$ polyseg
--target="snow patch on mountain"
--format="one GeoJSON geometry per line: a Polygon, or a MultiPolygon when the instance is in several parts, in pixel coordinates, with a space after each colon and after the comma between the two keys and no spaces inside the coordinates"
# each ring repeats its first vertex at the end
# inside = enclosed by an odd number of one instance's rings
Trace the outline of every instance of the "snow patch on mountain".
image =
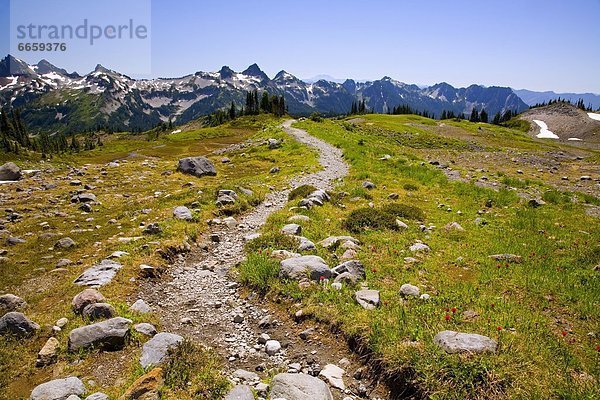
{"type": "Polygon", "coordinates": [[[537,124],[540,128],[540,133],[535,136],[538,138],[559,139],[559,136],[555,134],[551,131],[548,128],[547,124],[543,121],[534,119],[533,122],[537,124]]]}

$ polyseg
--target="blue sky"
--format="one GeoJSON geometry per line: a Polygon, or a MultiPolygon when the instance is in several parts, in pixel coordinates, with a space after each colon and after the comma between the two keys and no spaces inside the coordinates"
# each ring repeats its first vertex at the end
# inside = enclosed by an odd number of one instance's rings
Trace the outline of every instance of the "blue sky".
{"type": "MultiPolygon", "coordinates": [[[[387,75],[407,83],[430,84],[445,81],[455,86],[464,86],[472,83],[530,89],[600,93],[600,0],[447,1],[337,0],[280,1],[152,0],[151,51],[151,73],[143,77],[180,76],[199,70],[214,71],[226,64],[238,72],[255,62],[271,77],[283,69],[303,79],[324,73],[338,78],[377,79],[387,75]]],[[[69,70],[87,73],[98,63],[117,70],[133,61],[125,52],[116,62],[100,52],[97,57],[72,54],[49,60],[69,70]]],[[[9,53],[9,0],[0,0],[0,54],[9,53]]],[[[36,62],[40,55],[34,54],[27,61],[36,62]]]]}

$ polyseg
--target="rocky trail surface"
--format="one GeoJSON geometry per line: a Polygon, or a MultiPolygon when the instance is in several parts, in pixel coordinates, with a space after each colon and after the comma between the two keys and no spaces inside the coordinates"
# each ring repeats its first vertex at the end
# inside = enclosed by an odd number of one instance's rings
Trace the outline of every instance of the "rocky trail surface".
{"type": "MultiPolygon", "coordinates": [[[[354,395],[373,398],[386,396],[377,383],[366,380],[360,381],[361,364],[359,359],[350,352],[344,339],[323,327],[290,317],[270,308],[261,297],[254,294],[246,296],[241,293],[236,283],[228,272],[245,258],[244,247],[248,236],[257,232],[270,214],[285,207],[291,189],[270,192],[262,203],[237,221],[237,226],[215,225],[207,233],[208,247],[196,248],[185,259],[181,258],[160,281],[143,283],[137,296],[147,302],[160,317],[164,330],[182,335],[213,348],[228,360],[227,370],[229,376],[243,383],[248,379],[233,371],[240,369],[266,374],[270,369],[277,368],[278,372],[303,372],[315,376],[327,366],[337,372],[330,364],[336,365],[345,370],[342,383],[334,378],[328,378],[334,397],[341,399],[354,395]]],[[[300,130],[291,126],[294,120],[288,120],[281,125],[284,131],[296,140],[318,150],[323,169],[315,173],[295,177],[290,183],[290,189],[305,184],[327,190],[348,173],[350,167],[343,161],[341,150],[300,130]]]]}

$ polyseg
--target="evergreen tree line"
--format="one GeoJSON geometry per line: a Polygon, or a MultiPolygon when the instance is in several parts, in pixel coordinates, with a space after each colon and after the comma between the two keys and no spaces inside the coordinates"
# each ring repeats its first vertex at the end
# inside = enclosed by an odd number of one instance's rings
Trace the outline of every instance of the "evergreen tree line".
{"type": "MultiPolygon", "coordinates": [[[[534,104],[535,105],[530,106],[530,109],[537,108],[559,103],[568,104],[572,105],[584,111],[588,112],[592,112],[593,110],[591,103],[586,106],[583,99],[581,97],[574,105],[570,100],[566,99],[562,99],[559,97],[556,99],[552,99],[547,102],[543,102],[534,104]]],[[[600,108],[597,110],[600,111],[600,108]]]]}
{"type": "Polygon", "coordinates": [[[480,112],[474,107],[473,107],[469,120],[471,122],[482,122],[487,123],[488,121],[488,115],[484,108],[482,108],[480,112]]]}
{"type": "Polygon", "coordinates": [[[363,114],[372,113],[372,110],[367,109],[366,105],[366,101],[364,98],[363,100],[353,101],[351,106],[351,110],[349,115],[356,115],[363,114]]]}
{"type": "Polygon", "coordinates": [[[387,114],[396,115],[411,114],[421,116],[426,118],[435,119],[435,114],[430,112],[427,110],[420,111],[412,108],[412,107],[406,104],[393,107],[387,114]]]}
{"type": "Polygon", "coordinates": [[[270,95],[267,91],[263,91],[259,102],[259,95],[257,90],[252,91],[248,91],[246,95],[246,100],[245,105],[238,114],[234,103],[232,102],[229,112],[230,119],[235,119],[236,115],[257,115],[260,113],[271,113],[279,117],[284,115],[286,112],[286,108],[284,96],[270,95]]]}
{"type": "Polygon", "coordinates": [[[67,152],[77,152],[81,150],[90,150],[103,145],[99,136],[94,132],[86,136],[82,144],[74,134],[69,141],[66,134],[62,132],[51,135],[46,132],[42,132],[35,137],[30,137],[26,125],[23,120],[19,109],[10,109],[6,107],[1,109],[0,120],[0,149],[5,152],[18,154],[24,151],[34,151],[42,153],[43,157],[53,154],[57,154],[67,152]]]}

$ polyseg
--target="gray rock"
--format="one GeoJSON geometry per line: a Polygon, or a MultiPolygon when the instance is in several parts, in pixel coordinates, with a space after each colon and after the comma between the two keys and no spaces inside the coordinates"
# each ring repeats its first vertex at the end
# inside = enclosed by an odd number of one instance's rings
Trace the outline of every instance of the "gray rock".
{"type": "Polygon", "coordinates": [[[451,222],[445,226],[445,229],[449,231],[453,231],[462,232],[466,230],[458,223],[456,222],[451,222]]]}
{"type": "Polygon", "coordinates": [[[55,244],[54,247],[56,249],[68,249],[76,246],[76,242],[72,239],[69,237],[59,239],[55,244]]]}
{"type": "Polygon", "coordinates": [[[298,374],[282,373],[276,375],[272,381],[270,395],[272,399],[301,400],[333,400],[333,397],[326,383],[319,379],[306,374],[298,374]]]}
{"type": "Polygon", "coordinates": [[[101,392],[96,392],[85,398],[87,399],[84,400],[109,400],[109,397],[105,394],[101,392]]]}
{"type": "Polygon", "coordinates": [[[288,222],[294,222],[292,223],[299,222],[308,222],[310,221],[310,217],[302,215],[295,215],[288,218],[288,222]]]}
{"type": "Polygon", "coordinates": [[[349,260],[339,265],[332,269],[333,275],[339,275],[344,273],[348,273],[356,277],[356,280],[365,279],[366,275],[364,265],[358,260],[349,260]]]}
{"type": "Polygon", "coordinates": [[[97,201],[97,197],[92,193],[82,193],[71,197],[71,202],[74,203],[88,203],[95,202],[97,201]]]}
{"type": "Polygon", "coordinates": [[[281,141],[273,138],[269,138],[267,142],[269,149],[275,149],[281,147],[282,143],[281,141]]]}
{"type": "Polygon", "coordinates": [[[420,289],[416,286],[409,284],[403,284],[400,288],[400,295],[407,297],[412,296],[417,298],[420,294],[420,289]]]}
{"type": "Polygon", "coordinates": [[[188,221],[193,219],[192,213],[189,208],[188,208],[184,206],[179,206],[175,208],[173,212],[173,216],[177,219],[183,220],[187,220],[188,221]]]}
{"type": "Polygon", "coordinates": [[[19,312],[12,311],[5,314],[0,318],[0,334],[4,334],[9,333],[19,337],[27,336],[32,334],[36,331],[40,329],[40,326],[36,323],[27,318],[25,315],[19,312]]]}
{"type": "Polygon", "coordinates": [[[225,396],[224,400],[253,400],[255,399],[254,395],[250,386],[244,385],[237,385],[231,389],[225,396]]]}
{"type": "Polygon", "coordinates": [[[364,181],[362,185],[364,189],[373,189],[377,186],[375,184],[369,181],[364,181]]]}
{"type": "Polygon", "coordinates": [[[72,262],[70,259],[66,259],[62,258],[64,259],[59,259],[56,264],[56,268],[62,268],[72,264],[72,262]]]}
{"type": "Polygon", "coordinates": [[[355,293],[355,298],[358,303],[365,309],[370,310],[374,309],[379,306],[380,302],[379,290],[375,290],[363,289],[365,290],[360,290],[355,293]]]}
{"type": "Polygon", "coordinates": [[[161,227],[158,223],[151,223],[145,227],[143,231],[144,234],[159,234],[162,232],[162,228],[161,227]]]}
{"type": "Polygon", "coordinates": [[[112,318],[117,314],[113,306],[107,303],[94,303],[88,305],[84,308],[82,312],[82,316],[90,320],[103,319],[108,319],[112,318]]]}
{"type": "Polygon", "coordinates": [[[276,173],[280,171],[280,168],[278,167],[272,167],[269,172],[272,174],[276,173]]]}
{"type": "Polygon", "coordinates": [[[230,205],[235,204],[236,200],[234,197],[227,195],[220,195],[222,196],[218,196],[218,197],[215,204],[218,206],[230,205]]]}
{"type": "Polygon", "coordinates": [[[289,224],[287,224],[281,229],[281,233],[288,235],[298,235],[301,233],[302,229],[300,225],[293,223],[289,224]]]}
{"type": "Polygon", "coordinates": [[[158,365],[165,361],[167,357],[169,349],[176,348],[183,339],[183,337],[175,334],[162,332],[157,334],[143,345],[142,352],[140,359],[140,363],[143,368],[145,368],[151,365],[158,365]]]}
{"type": "Polygon", "coordinates": [[[85,289],[74,297],[71,304],[73,311],[77,314],[81,314],[86,306],[91,304],[98,303],[103,303],[105,300],[104,296],[101,293],[94,289],[85,289]]]}
{"type": "Polygon", "coordinates": [[[448,353],[474,353],[495,352],[497,347],[497,342],[488,337],[476,334],[463,333],[447,330],[439,333],[434,337],[434,342],[448,353]]]}
{"type": "Polygon", "coordinates": [[[331,271],[325,261],[320,257],[312,255],[303,256],[286,259],[280,262],[281,269],[279,275],[281,279],[290,279],[299,280],[308,276],[312,279],[318,281],[322,277],[326,278],[326,279],[331,277],[331,271]]]}
{"type": "Polygon", "coordinates": [[[265,352],[269,355],[274,355],[278,353],[281,349],[281,345],[279,341],[275,340],[268,340],[265,344],[265,352]]]}
{"type": "Polygon", "coordinates": [[[233,377],[238,379],[244,382],[250,382],[259,381],[260,379],[258,375],[254,372],[248,371],[243,369],[239,369],[235,371],[234,371],[232,375],[233,377]]]}
{"type": "Polygon", "coordinates": [[[69,333],[69,349],[71,352],[92,347],[104,350],[117,350],[123,347],[129,334],[129,329],[132,321],[128,319],[120,317],[116,317],[108,320],[74,329],[69,333]]]}
{"type": "Polygon", "coordinates": [[[429,246],[426,245],[422,243],[416,243],[412,245],[409,248],[411,252],[429,252],[430,250],[429,246]]]}
{"type": "Polygon", "coordinates": [[[346,387],[343,380],[344,369],[341,368],[336,365],[332,364],[328,364],[320,371],[319,376],[325,378],[331,387],[333,387],[343,391],[346,387]]]}
{"type": "Polygon", "coordinates": [[[184,158],[179,160],[177,168],[180,172],[198,177],[207,176],[216,176],[217,172],[213,163],[209,159],[199,156],[201,157],[190,157],[184,158]]]}
{"type": "Polygon", "coordinates": [[[134,327],[133,327],[135,331],[147,336],[151,337],[157,334],[157,330],[156,329],[152,324],[146,323],[141,323],[134,325],[134,327]]]}
{"type": "Polygon", "coordinates": [[[12,294],[6,294],[1,296],[0,297],[0,316],[4,315],[5,313],[18,310],[23,309],[27,306],[27,303],[21,298],[12,294]]]}
{"type": "Polygon", "coordinates": [[[152,310],[150,306],[143,300],[141,299],[137,299],[128,310],[142,314],[150,313],[152,310]]]}
{"type": "Polygon", "coordinates": [[[20,244],[26,243],[26,240],[23,239],[18,237],[13,237],[11,236],[7,238],[6,241],[7,244],[12,246],[20,244]]]}
{"type": "Polygon", "coordinates": [[[351,242],[357,245],[361,243],[356,239],[350,236],[331,236],[318,243],[324,248],[334,248],[341,243],[350,242],[351,242]]]}
{"type": "Polygon", "coordinates": [[[0,166],[0,181],[19,181],[22,177],[21,169],[13,162],[8,162],[0,166]]]}
{"type": "Polygon", "coordinates": [[[311,251],[316,250],[316,247],[314,243],[305,237],[301,236],[295,236],[295,237],[299,242],[299,244],[297,248],[298,251],[311,251]]]}
{"type": "Polygon", "coordinates": [[[69,396],[75,395],[77,396],[84,395],[86,392],[85,386],[81,380],[75,377],[70,377],[66,378],[53,380],[42,384],[34,388],[30,396],[30,400],[65,400],[69,398],[69,396]]]}
{"type": "Polygon", "coordinates": [[[88,269],[77,278],[75,279],[74,283],[81,286],[101,286],[110,282],[122,267],[122,265],[115,261],[106,259],[88,269]]]}
{"type": "Polygon", "coordinates": [[[404,230],[409,228],[407,224],[402,221],[398,219],[396,219],[395,223],[398,228],[404,230]]]}

